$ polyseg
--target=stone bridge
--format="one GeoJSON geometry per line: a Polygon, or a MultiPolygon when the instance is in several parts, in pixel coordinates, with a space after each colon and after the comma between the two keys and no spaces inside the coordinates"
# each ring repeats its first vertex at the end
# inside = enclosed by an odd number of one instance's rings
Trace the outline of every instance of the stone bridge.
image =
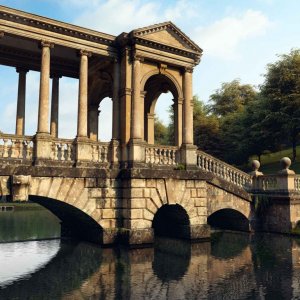
{"type": "Polygon", "coordinates": [[[252,217],[251,198],[246,190],[251,187],[252,177],[197,149],[193,141],[193,126],[192,79],[193,69],[200,61],[202,50],[171,22],[162,23],[113,36],[5,7],[0,5],[0,64],[16,68],[19,75],[15,134],[0,133],[0,175],[1,195],[12,201],[32,201],[42,204],[61,219],[63,236],[74,236],[87,240],[105,244],[123,241],[131,244],[152,243],[155,234],[195,239],[206,238],[210,235],[210,224],[219,226],[249,230],[249,221],[252,217]],[[59,138],[59,103],[65,99],[59,99],[59,79],[63,76],[78,79],[79,90],[78,95],[77,136],[70,139],[59,138]],[[158,96],[169,91],[173,94],[174,138],[172,146],[156,145],[154,137],[154,112],[158,96]],[[38,118],[36,135],[32,136],[25,135],[26,75],[31,70],[40,72],[38,118]],[[98,105],[106,97],[112,98],[112,139],[107,144],[98,140],[98,105]],[[50,98],[50,78],[52,78],[52,92],[50,98]]]}

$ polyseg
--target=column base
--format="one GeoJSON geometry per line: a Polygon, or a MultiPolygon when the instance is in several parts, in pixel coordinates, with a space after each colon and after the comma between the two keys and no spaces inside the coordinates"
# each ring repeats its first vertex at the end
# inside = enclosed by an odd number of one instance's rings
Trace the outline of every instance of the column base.
{"type": "Polygon", "coordinates": [[[35,144],[34,153],[34,164],[37,165],[42,165],[47,164],[48,161],[52,159],[52,138],[50,134],[48,133],[37,133],[35,136],[34,140],[35,144]]]}
{"type": "Polygon", "coordinates": [[[76,165],[81,165],[81,163],[87,162],[91,162],[92,160],[92,143],[90,139],[86,137],[76,137],[75,141],[76,151],[76,156],[75,161],[76,159],[76,165]]]}
{"type": "Polygon", "coordinates": [[[197,167],[197,146],[190,144],[183,144],[180,149],[180,159],[182,164],[186,166],[186,169],[196,169],[197,167]]]}
{"type": "Polygon", "coordinates": [[[129,162],[128,160],[129,167],[141,167],[145,165],[145,142],[141,139],[131,139],[129,143],[129,162]]]}

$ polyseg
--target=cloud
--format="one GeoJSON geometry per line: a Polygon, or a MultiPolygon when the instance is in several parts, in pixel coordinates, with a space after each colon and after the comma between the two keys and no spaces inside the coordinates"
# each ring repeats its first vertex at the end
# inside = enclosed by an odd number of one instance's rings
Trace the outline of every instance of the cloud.
{"type": "Polygon", "coordinates": [[[257,37],[265,34],[272,24],[267,17],[261,11],[248,10],[243,14],[236,17],[226,17],[220,20],[216,21],[212,24],[206,27],[196,27],[192,35],[195,40],[204,50],[206,55],[218,57],[224,59],[234,59],[238,54],[238,47],[242,41],[257,37]]]}
{"type": "Polygon", "coordinates": [[[163,22],[168,20],[175,21],[182,18],[190,17],[194,15],[194,11],[192,8],[194,4],[186,0],[177,0],[171,5],[163,6],[161,2],[157,1],[123,0],[107,0],[109,1],[92,0],[87,7],[87,5],[83,5],[84,1],[74,0],[65,0],[60,2],[62,6],[71,5],[75,8],[80,8],[81,12],[79,16],[73,20],[73,23],[103,32],[117,35],[125,31],[129,32],[134,29],[153,24],[163,22]]]}

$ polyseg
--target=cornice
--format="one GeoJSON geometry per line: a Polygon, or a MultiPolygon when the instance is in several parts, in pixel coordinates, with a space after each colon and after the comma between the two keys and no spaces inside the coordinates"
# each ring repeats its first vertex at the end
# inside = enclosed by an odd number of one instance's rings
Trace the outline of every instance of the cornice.
{"type": "Polygon", "coordinates": [[[32,14],[27,13],[17,10],[2,6],[0,6],[0,19],[13,22],[48,31],[58,33],[64,35],[78,38],[89,41],[108,45],[112,45],[114,42],[116,37],[112,35],[107,34],[84,28],[82,27],[43,17],[32,14]]]}
{"type": "Polygon", "coordinates": [[[137,44],[144,45],[148,47],[161,50],[167,52],[171,53],[188,58],[193,59],[196,65],[199,63],[202,55],[201,53],[197,53],[184,50],[185,49],[178,48],[160,43],[154,41],[136,37],[135,40],[137,44]]]}

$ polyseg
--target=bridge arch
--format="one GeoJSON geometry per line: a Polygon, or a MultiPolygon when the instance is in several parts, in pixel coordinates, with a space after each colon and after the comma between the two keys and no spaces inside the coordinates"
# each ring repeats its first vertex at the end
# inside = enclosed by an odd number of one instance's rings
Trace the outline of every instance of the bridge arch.
{"type": "Polygon", "coordinates": [[[181,205],[177,204],[165,204],[160,207],[155,214],[152,223],[152,227],[154,230],[154,234],[158,236],[165,236],[175,238],[183,238],[190,239],[190,223],[189,216],[187,212],[181,205]]]}
{"type": "Polygon", "coordinates": [[[61,237],[79,238],[78,239],[96,243],[101,244],[103,241],[103,229],[100,224],[89,215],[77,207],[68,203],[64,202],[54,199],[46,197],[30,195],[28,199],[46,208],[61,220],[61,237]]]}
{"type": "Polygon", "coordinates": [[[235,230],[240,231],[249,231],[250,229],[250,223],[248,217],[244,215],[244,214],[237,210],[229,208],[225,208],[216,211],[210,215],[209,215],[207,219],[207,223],[212,227],[223,229],[235,230]]]}

